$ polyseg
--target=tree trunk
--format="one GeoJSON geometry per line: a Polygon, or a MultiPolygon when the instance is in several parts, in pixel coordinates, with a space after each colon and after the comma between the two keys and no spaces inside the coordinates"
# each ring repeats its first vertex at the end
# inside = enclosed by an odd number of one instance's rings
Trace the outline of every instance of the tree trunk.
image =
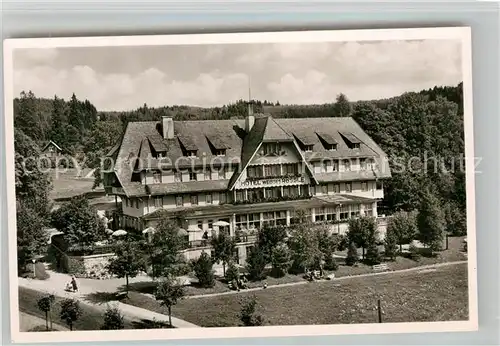
{"type": "Polygon", "coordinates": [[[168,306],[169,323],[169,324],[172,328],[171,310],[171,306],[168,306]]]}
{"type": "Polygon", "coordinates": [[[128,297],[129,287],[129,281],[128,274],[125,275],[126,281],[126,291],[128,297]]]}
{"type": "Polygon", "coordinates": [[[362,258],[364,261],[365,257],[365,249],[366,248],[362,247],[362,258]]]}
{"type": "Polygon", "coordinates": [[[74,330],[72,329],[73,327],[73,323],[71,323],[73,322],[69,323],[70,331],[74,330]]]}
{"type": "Polygon", "coordinates": [[[49,310],[50,326],[51,331],[53,328],[52,314],[52,310],[49,310]]]}
{"type": "Polygon", "coordinates": [[[399,245],[401,255],[403,251],[402,248],[402,244],[400,243],[399,245]]]}
{"type": "Polygon", "coordinates": [[[48,311],[45,311],[46,319],[46,329],[48,332],[49,328],[48,315],[48,311]]]}
{"type": "Polygon", "coordinates": [[[222,262],[223,266],[223,275],[225,278],[225,261],[222,262]]]}

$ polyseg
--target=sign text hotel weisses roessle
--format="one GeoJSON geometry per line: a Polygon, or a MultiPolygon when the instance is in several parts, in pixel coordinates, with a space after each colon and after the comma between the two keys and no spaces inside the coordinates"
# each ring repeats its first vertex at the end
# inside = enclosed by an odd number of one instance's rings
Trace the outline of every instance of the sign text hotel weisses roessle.
{"type": "Polygon", "coordinates": [[[286,185],[303,184],[307,182],[304,176],[295,176],[293,177],[283,177],[277,178],[261,179],[249,180],[243,181],[239,183],[240,188],[249,187],[262,187],[282,185],[286,185]]]}

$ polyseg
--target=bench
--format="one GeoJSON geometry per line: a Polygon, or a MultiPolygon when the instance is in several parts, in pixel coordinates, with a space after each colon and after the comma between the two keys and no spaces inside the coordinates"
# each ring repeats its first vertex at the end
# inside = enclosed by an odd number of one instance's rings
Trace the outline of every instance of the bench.
{"type": "Polygon", "coordinates": [[[380,264],[372,266],[372,269],[377,272],[384,271],[385,271],[389,270],[388,266],[385,262],[384,264],[380,264]]]}
{"type": "Polygon", "coordinates": [[[116,299],[120,300],[125,298],[129,295],[128,294],[127,292],[118,292],[118,294],[117,292],[115,296],[116,298],[116,299]]]}

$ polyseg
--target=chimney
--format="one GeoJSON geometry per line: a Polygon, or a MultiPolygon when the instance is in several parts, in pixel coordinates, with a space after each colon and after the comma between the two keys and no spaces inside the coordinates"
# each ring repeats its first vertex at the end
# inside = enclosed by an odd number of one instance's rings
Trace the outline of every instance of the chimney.
{"type": "Polygon", "coordinates": [[[166,139],[173,139],[174,137],[174,125],[173,118],[169,116],[162,116],[162,126],[163,138],[166,139]]]}
{"type": "Polygon", "coordinates": [[[252,103],[250,87],[249,89],[249,93],[248,110],[248,114],[246,118],[245,119],[245,130],[248,134],[249,133],[253,126],[255,122],[255,117],[253,113],[253,107],[252,103]]]}

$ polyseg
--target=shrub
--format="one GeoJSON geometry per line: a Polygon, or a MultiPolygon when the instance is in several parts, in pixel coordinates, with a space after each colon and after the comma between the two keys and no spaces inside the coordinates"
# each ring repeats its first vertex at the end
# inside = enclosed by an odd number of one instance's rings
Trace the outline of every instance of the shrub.
{"type": "Polygon", "coordinates": [[[356,246],[355,246],[354,242],[351,242],[348,246],[348,250],[347,255],[345,260],[346,264],[346,265],[351,266],[355,264],[359,261],[359,257],[356,246]]]}
{"type": "Polygon", "coordinates": [[[419,250],[414,244],[410,244],[409,250],[410,256],[411,259],[415,261],[419,261],[421,257],[420,251],[419,250]]]}
{"type": "Polygon", "coordinates": [[[193,262],[193,269],[196,277],[201,287],[205,287],[206,288],[215,286],[215,279],[212,261],[210,257],[207,253],[203,252],[199,258],[193,262]]]}
{"type": "Polygon", "coordinates": [[[389,259],[394,260],[397,254],[398,249],[397,240],[393,232],[387,232],[384,241],[384,254],[386,258],[391,258],[389,259]]]}
{"type": "Polygon", "coordinates": [[[105,312],[104,316],[104,320],[103,324],[101,328],[103,330],[115,330],[124,329],[124,318],[117,307],[108,307],[105,312]]]}
{"type": "Polygon", "coordinates": [[[226,282],[231,282],[234,280],[238,280],[240,275],[239,270],[235,263],[231,261],[229,264],[227,269],[225,275],[226,282]]]}
{"type": "Polygon", "coordinates": [[[70,330],[73,330],[73,326],[75,321],[79,319],[83,312],[78,301],[74,299],[66,299],[60,302],[61,309],[60,312],[60,319],[66,323],[69,326],[70,330]]]}
{"type": "Polygon", "coordinates": [[[263,319],[261,315],[256,315],[256,308],[257,302],[255,296],[254,296],[249,299],[241,302],[241,306],[240,319],[243,326],[263,326],[263,319]]]}

